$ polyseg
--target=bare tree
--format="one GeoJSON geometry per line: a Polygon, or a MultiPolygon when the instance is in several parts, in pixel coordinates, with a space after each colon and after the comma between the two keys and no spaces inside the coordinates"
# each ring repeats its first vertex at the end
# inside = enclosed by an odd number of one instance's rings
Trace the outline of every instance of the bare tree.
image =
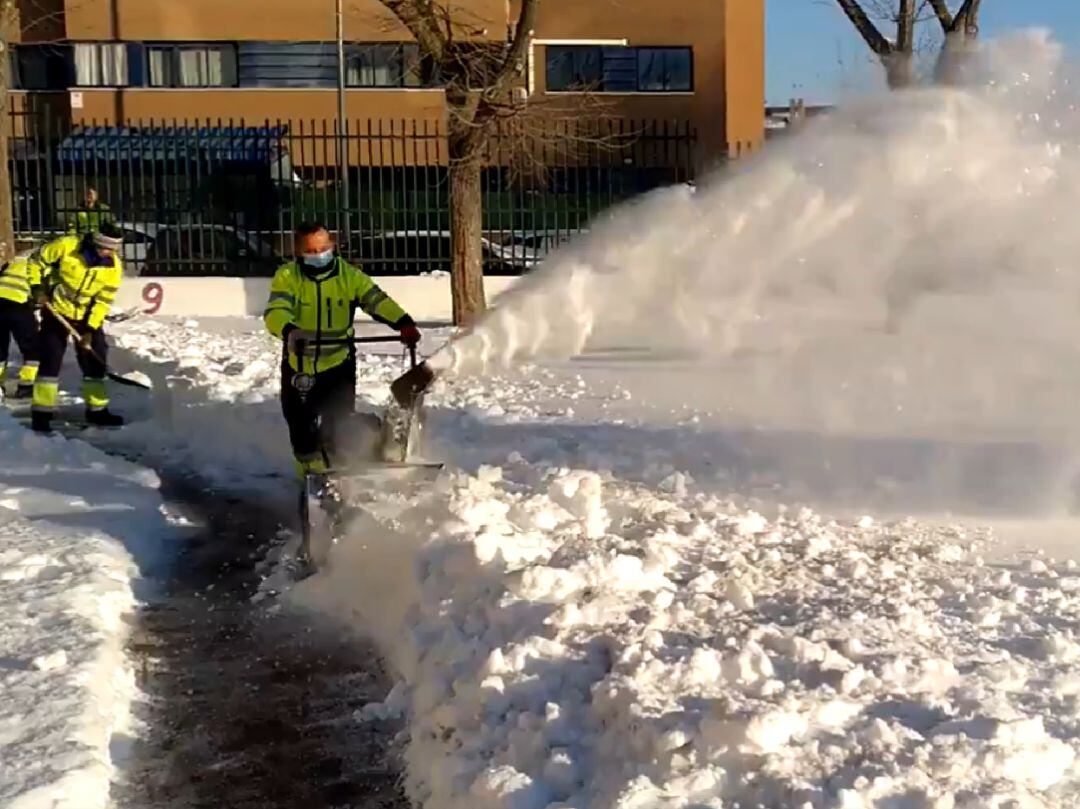
{"type": "Polygon", "coordinates": [[[521,0],[518,18],[508,26],[506,41],[489,40],[477,22],[466,18],[458,8],[432,0],[379,0],[409,31],[417,41],[422,59],[444,87],[448,116],[448,141],[450,188],[450,224],[452,247],[452,296],[454,324],[469,327],[487,307],[483,285],[481,176],[487,144],[502,120],[521,114],[525,104],[514,102],[513,91],[522,82],[539,0],[521,0]]]}
{"type": "Polygon", "coordinates": [[[885,69],[888,86],[893,90],[909,86],[914,80],[913,68],[916,16],[916,0],[837,0],[838,4],[868,46],[876,55],[885,69]],[[887,22],[895,26],[895,38],[888,39],[878,27],[878,22],[887,22]]]}
{"type": "Polygon", "coordinates": [[[14,223],[13,210],[14,198],[9,165],[9,137],[11,125],[11,104],[10,45],[13,29],[18,23],[18,18],[15,0],[0,0],[0,128],[0,192],[0,262],[6,262],[12,258],[15,253],[14,223]]]}
{"type": "Polygon", "coordinates": [[[923,23],[936,19],[944,37],[935,72],[935,79],[942,82],[955,82],[963,59],[971,43],[977,36],[981,0],[963,0],[955,13],[950,10],[948,0],[836,0],[837,4],[884,67],[888,86],[892,89],[902,89],[915,83],[916,29],[923,23]],[[889,38],[881,30],[886,25],[895,30],[895,36],[889,38]]]}
{"type": "Polygon", "coordinates": [[[955,14],[950,13],[946,0],[928,0],[941,26],[945,38],[936,64],[935,77],[940,83],[955,83],[959,78],[963,64],[973,42],[977,39],[979,30],[978,23],[982,0],[964,0],[955,14]]]}

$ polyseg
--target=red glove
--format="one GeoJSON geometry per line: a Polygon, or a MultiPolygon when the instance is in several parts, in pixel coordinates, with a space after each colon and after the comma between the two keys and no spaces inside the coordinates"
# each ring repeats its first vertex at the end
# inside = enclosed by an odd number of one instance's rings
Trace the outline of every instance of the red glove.
{"type": "Polygon", "coordinates": [[[401,327],[400,332],[400,339],[406,346],[414,347],[421,341],[421,334],[415,324],[408,324],[401,327]]]}

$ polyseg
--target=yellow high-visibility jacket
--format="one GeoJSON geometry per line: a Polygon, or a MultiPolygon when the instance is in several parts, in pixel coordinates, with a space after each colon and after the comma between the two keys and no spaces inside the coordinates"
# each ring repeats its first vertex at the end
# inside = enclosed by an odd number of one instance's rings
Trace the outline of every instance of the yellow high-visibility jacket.
{"type": "Polygon", "coordinates": [[[40,266],[25,256],[13,258],[0,272],[0,298],[12,301],[19,304],[26,304],[34,293],[34,288],[40,286],[42,282],[40,266]]]}
{"type": "Polygon", "coordinates": [[[100,328],[111,309],[122,279],[122,264],[117,256],[101,264],[89,263],[81,250],[83,238],[78,236],[66,236],[47,244],[30,260],[38,265],[45,286],[49,291],[49,301],[58,313],[72,322],[84,322],[91,328],[100,328]]]}
{"type": "Polygon", "coordinates": [[[99,202],[92,208],[84,208],[77,211],[74,215],[69,217],[67,231],[69,235],[82,235],[95,232],[105,223],[115,224],[115,219],[108,205],[99,202]]]}
{"type": "MultiPolygon", "coordinates": [[[[351,338],[354,334],[353,323],[357,307],[377,320],[396,328],[412,322],[404,310],[359,268],[339,258],[318,275],[309,276],[294,262],[289,262],[278,269],[273,279],[264,318],[268,331],[281,339],[289,326],[314,333],[315,340],[351,338]]],[[[321,346],[313,344],[305,347],[302,363],[290,353],[288,361],[294,371],[306,373],[321,373],[345,362],[352,353],[351,345],[321,346]]]]}

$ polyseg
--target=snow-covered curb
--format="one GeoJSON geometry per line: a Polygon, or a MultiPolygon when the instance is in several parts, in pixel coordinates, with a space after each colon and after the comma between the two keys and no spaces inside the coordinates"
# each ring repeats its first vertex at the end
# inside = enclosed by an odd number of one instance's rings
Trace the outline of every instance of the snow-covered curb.
{"type": "Polygon", "coordinates": [[[155,474],[109,457],[82,442],[34,436],[4,413],[0,415],[0,452],[4,459],[0,481],[0,673],[0,804],[11,809],[90,809],[108,806],[116,755],[127,747],[132,730],[131,706],[137,695],[133,670],[125,650],[140,564],[160,555],[170,530],[164,515],[155,474]]]}

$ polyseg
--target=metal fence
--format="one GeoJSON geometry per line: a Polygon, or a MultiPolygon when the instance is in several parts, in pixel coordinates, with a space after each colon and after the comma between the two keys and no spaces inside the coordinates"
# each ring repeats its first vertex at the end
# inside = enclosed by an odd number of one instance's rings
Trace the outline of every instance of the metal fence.
{"type": "MultiPolygon", "coordinates": [[[[353,121],[341,135],[333,122],[135,121],[123,127],[67,124],[39,110],[14,114],[10,152],[16,236],[26,246],[78,226],[78,215],[91,186],[125,233],[125,262],[132,275],[269,275],[290,250],[290,234],[299,222],[320,220],[336,233],[341,253],[376,274],[412,274],[450,269],[448,153],[444,126],[431,121],[353,121]]],[[[516,275],[531,268],[552,250],[586,228],[614,204],[662,185],[693,182],[697,134],[687,122],[604,119],[502,129],[491,137],[481,180],[485,272],[516,275]]]]}

